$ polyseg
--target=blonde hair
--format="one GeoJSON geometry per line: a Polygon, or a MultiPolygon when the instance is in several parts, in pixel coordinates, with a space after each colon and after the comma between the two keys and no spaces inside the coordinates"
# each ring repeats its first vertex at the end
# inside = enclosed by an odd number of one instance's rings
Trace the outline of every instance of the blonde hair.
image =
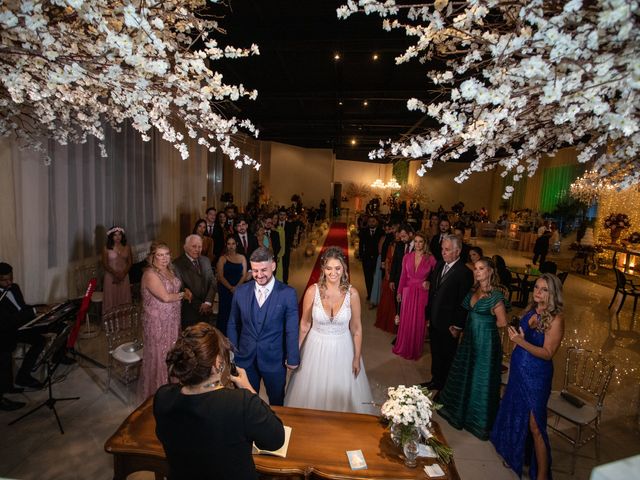
{"type": "MultiPolygon", "coordinates": [[[[559,278],[555,275],[548,273],[544,273],[538,278],[546,281],[548,292],[548,296],[547,307],[540,315],[539,321],[536,329],[541,332],[548,330],[554,317],[562,313],[564,304],[563,299],[562,284],[559,278]]],[[[538,303],[532,300],[527,310],[527,311],[538,308],[538,303]]]]}
{"type": "Polygon", "coordinates": [[[327,263],[330,259],[335,259],[339,261],[342,266],[343,270],[339,286],[340,290],[344,293],[349,290],[350,286],[347,269],[346,261],[342,249],[331,245],[325,252],[322,257],[322,261],[320,275],[318,283],[321,292],[326,291],[326,281],[325,270],[327,263]]]}
{"type": "MultiPolygon", "coordinates": [[[[497,274],[497,270],[494,262],[490,258],[486,257],[482,257],[474,263],[482,262],[491,270],[490,283],[490,289],[482,293],[489,293],[497,288],[500,282],[497,274]]],[[[473,292],[480,290],[480,284],[477,280],[472,287],[473,292]]]]}
{"type": "MultiPolygon", "coordinates": [[[[157,242],[155,241],[151,243],[149,252],[146,260],[149,268],[151,268],[157,272],[159,271],[154,262],[154,258],[157,251],[161,249],[165,249],[171,251],[169,247],[166,243],[159,241],[157,242]]],[[[173,266],[170,261],[167,267],[173,273],[173,266]]]]}
{"type": "MultiPolygon", "coordinates": [[[[427,255],[431,253],[429,247],[429,243],[427,239],[427,236],[422,231],[418,231],[417,233],[416,231],[413,238],[415,243],[415,237],[420,237],[423,239],[424,243],[424,248],[423,253],[427,255]]],[[[415,251],[415,246],[414,249],[415,251]]]]}

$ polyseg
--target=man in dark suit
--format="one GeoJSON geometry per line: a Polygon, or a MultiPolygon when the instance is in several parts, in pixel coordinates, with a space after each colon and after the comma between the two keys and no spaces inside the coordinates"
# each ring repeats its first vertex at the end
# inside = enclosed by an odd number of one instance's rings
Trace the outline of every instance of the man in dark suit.
{"type": "Polygon", "coordinates": [[[206,223],[206,229],[204,235],[213,238],[217,213],[215,207],[209,207],[206,211],[205,219],[206,223]]]}
{"type": "Polygon", "coordinates": [[[465,325],[467,310],[462,306],[462,302],[473,284],[473,274],[460,259],[461,247],[461,240],[456,235],[446,235],[441,243],[443,260],[439,262],[428,278],[430,284],[428,304],[426,310],[426,316],[429,322],[429,328],[432,362],[431,368],[432,380],[422,385],[430,389],[439,390],[443,388],[456,352],[459,335],[465,325]]]}
{"type": "Polygon", "coordinates": [[[378,252],[378,243],[380,239],[385,233],[379,228],[376,216],[370,216],[367,221],[367,226],[360,229],[359,236],[359,259],[361,260],[365,281],[367,293],[367,300],[370,299],[378,252]]]}
{"type": "Polygon", "coordinates": [[[273,251],[275,261],[277,263],[281,250],[281,244],[280,237],[277,231],[274,230],[273,220],[271,216],[268,216],[264,219],[263,224],[265,231],[265,235],[270,241],[271,247],[273,251]]]}
{"type": "Polygon", "coordinates": [[[390,268],[389,279],[389,285],[395,296],[396,289],[399,282],[402,270],[402,263],[404,255],[412,251],[413,251],[413,242],[414,232],[412,226],[405,224],[399,228],[399,234],[400,242],[398,242],[394,251],[390,268]]]}
{"type": "Polygon", "coordinates": [[[430,242],[429,248],[431,253],[433,254],[437,261],[441,262],[443,258],[441,251],[442,249],[441,244],[445,237],[450,234],[450,224],[449,220],[445,217],[440,219],[439,226],[440,235],[434,235],[430,242]]]}
{"type": "Polygon", "coordinates": [[[284,239],[285,239],[282,258],[282,265],[283,271],[282,273],[283,283],[288,284],[288,279],[290,260],[291,250],[293,247],[298,229],[301,228],[301,222],[290,217],[285,209],[281,208],[278,213],[278,222],[277,229],[284,229],[284,239]]]}
{"type": "Polygon", "coordinates": [[[244,255],[249,266],[250,256],[257,247],[258,249],[258,242],[256,236],[249,233],[247,220],[243,217],[238,217],[236,221],[234,238],[236,239],[237,247],[237,253],[244,255]]]}
{"type": "Polygon", "coordinates": [[[212,323],[212,306],[215,294],[215,282],[210,260],[205,256],[201,256],[202,248],[202,239],[197,235],[189,235],[185,240],[184,253],[173,262],[177,275],[181,279],[183,287],[191,291],[192,297],[190,301],[183,298],[181,306],[181,324],[183,329],[199,322],[212,323]]]}
{"type": "Polygon", "coordinates": [[[276,264],[270,251],[264,247],[260,247],[251,254],[251,272],[254,280],[243,284],[236,289],[233,297],[227,332],[228,339],[237,349],[235,360],[237,365],[245,369],[250,382],[256,392],[260,390],[260,381],[264,381],[270,405],[283,405],[287,369],[296,369],[300,362],[298,342],[298,308],[296,290],[276,280],[273,274],[276,268],[276,264]]]}
{"type": "Polygon", "coordinates": [[[31,371],[45,345],[45,339],[37,332],[26,330],[18,330],[23,325],[36,317],[36,308],[26,304],[23,295],[19,286],[13,282],[13,270],[10,264],[2,262],[0,266],[0,410],[15,410],[24,406],[25,402],[17,402],[5,398],[3,394],[12,393],[20,393],[24,389],[13,387],[12,354],[18,342],[31,345],[25,356],[15,379],[17,385],[37,389],[42,388],[42,383],[31,376],[31,371]]]}

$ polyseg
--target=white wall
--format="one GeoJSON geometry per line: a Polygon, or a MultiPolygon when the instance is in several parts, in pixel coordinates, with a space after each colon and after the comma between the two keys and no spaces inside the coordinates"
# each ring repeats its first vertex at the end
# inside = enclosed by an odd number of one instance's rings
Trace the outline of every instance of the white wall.
{"type": "Polygon", "coordinates": [[[269,176],[261,176],[265,184],[265,191],[271,198],[273,204],[290,206],[292,194],[301,194],[304,205],[317,207],[323,198],[328,204],[331,196],[331,185],[334,155],[330,149],[309,149],[275,142],[271,142],[269,176]]]}

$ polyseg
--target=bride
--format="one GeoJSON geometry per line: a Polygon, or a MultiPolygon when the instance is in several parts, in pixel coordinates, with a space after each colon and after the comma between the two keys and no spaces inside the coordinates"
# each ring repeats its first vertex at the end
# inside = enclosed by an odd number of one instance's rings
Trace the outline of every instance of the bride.
{"type": "Polygon", "coordinates": [[[329,247],[323,257],[320,277],[318,283],[308,288],[304,296],[299,338],[301,353],[300,367],[292,373],[287,389],[284,404],[288,406],[324,410],[374,414],[371,391],[361,356],[362,334],[360,298],[356,289],[349,284],[345,258],[341,249],[337,247],[329,247]]]}

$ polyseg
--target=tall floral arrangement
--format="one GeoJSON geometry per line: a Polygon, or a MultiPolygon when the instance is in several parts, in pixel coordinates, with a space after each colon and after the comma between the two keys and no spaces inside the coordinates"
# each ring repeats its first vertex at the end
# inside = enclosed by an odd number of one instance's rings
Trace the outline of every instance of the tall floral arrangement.
{"type": "MultiPolygon", "coordinates": [[[[251,122],[224,115],[225,105],[244,97],[255,99],[257,92],[240,85],[227,84],[220,73],[210,67],[215,61],[258,54],[258,47],[240,48],[218,43],[223,31],[206,0],[140,2],[125,0],[7,0],[0,3],[0,136],[12,135],[43,152],[41,137],[52,138],[61,144],[85,141],[88,134],[104,140],[103,124],[108,123],[117,129],[126,120],[148,141],[152,127],[178,149],[183,159],[189,155],[185,138],[190,137],[212,152],[218,147],[240,167],[245,165],[260,167],[255,160],[241,153],[235,143],[240,132],[258,134],[251,122]]],[[[103,157],[106,149],[101,145],[103,157]]]]}
{"type": "Polygon", "coordinates": [[[623,230],[629,228],[631,225],[628,215],[623,213],[612,213],[604,219],[603,226],[613,232],[623,230]]]}
{"type": "MultiPolygon", "coordinates": [[[[542,153],[552,155],[563,146],[574,145],[579,149],[578,161],[583,162],[593,160],[599,176],[609,178],[620,188],[640,181],[640,136],[638,120],[640,77],[640,19],[638,2],[634,0],[608,0],[552,2],[541,0],[483,0],[418,2],[397,6],[394,0],[350,0],[337,9],[338,17],[345,18],[359,11],[383,17],[383,29],[401,29],[416,42],[395,60],[397,64],[416,59],[426,65],[430,81],[429,90],[437,94],[435,100],[408,99],[407,108],[424,112],[438,121],[441,128],[414,132],[397,141],[382,142],[380,149],[370,153],[371,158],[398,157],[421,159],[420,176],[437,160],[446,161],[458,158],[465,152],[472,152],[476,158],[455,179],[460,183],[476,172],[501,167],[503,177],[512,172],[514,182],[536,173],[542,153]]],[[[503,197],[510,198],[514,185],[507,185],[503,197]]]]}

